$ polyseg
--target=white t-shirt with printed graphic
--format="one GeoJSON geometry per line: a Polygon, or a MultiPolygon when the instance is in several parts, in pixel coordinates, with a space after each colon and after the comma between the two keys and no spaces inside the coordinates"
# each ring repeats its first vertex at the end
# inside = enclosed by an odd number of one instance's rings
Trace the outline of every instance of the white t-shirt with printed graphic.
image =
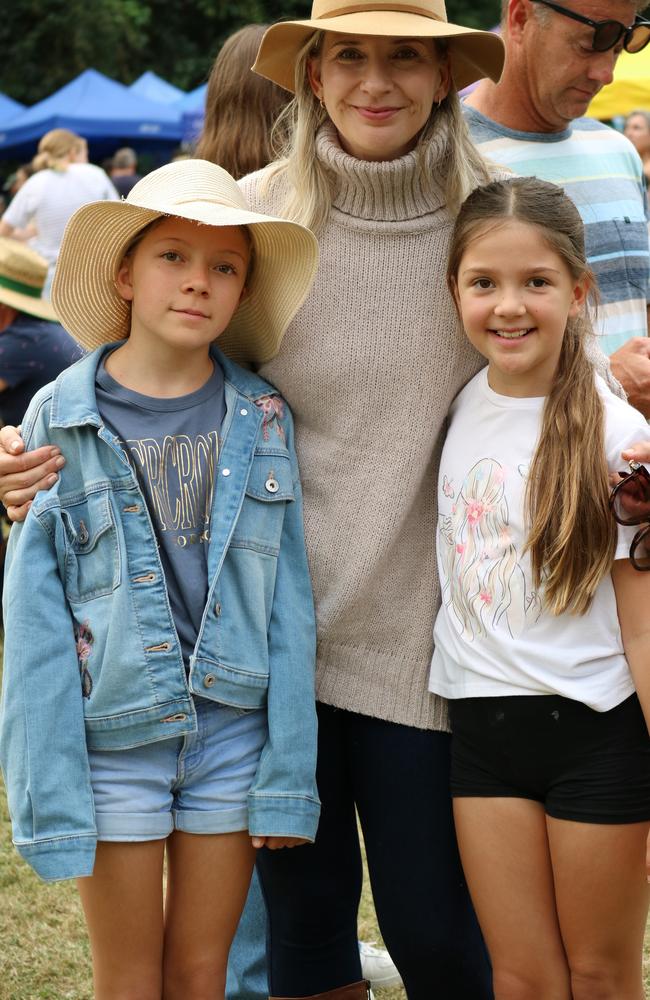
{"type": "MultiPolygon", "coordinates": [[[[533,587],[529,556],[523,553],[525,540],[524,501],[526,477],[539,435],[544,398],[515,398],[497,394],[488,386],[487,368],[478,373],[457,396],[450,410],[450,424],[439,468],[437,550],[443,602],[434,626],[435,649],[431,666],[429,690],[449,698],[546,694],[558,694],[581,702],[598,711],[608,711],[632,694],[634,687],[622,646],[614,592],[610,576],[602,580],[587,614],[554,616],[542,609],[540,596],[533,587]]],[[[647,438],[647,423],[640,413],[613,395],[597,375],[597,386],[605,405],[606,453],[610,472],[625,469],[620,452],[634,442],[647,438]]],[[[620,527],[615,559],[627,557],[636,528],[620,527]]]]}

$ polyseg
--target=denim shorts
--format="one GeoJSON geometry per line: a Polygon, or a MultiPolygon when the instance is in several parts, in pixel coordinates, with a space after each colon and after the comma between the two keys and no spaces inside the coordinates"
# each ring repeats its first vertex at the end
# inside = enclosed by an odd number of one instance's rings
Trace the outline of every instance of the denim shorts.
{"type": "Polygon", "coordinates": [[[197,732],[183,737],[168,739],[125,750],[113,751],[88,751],[99,841],[145,841],[165,838],[175,829],[194,834],[218,834],[248,830],[247,796],[255,776],[261,752],[267,737],[267,715],[265,709],[245,711],[196,697],[197,732]]]}
{"type": "Polygon", "coordinates": [[[453,797],[517,797],[535,800],[543,804],[547,815],[557,819],[600,824],[626,824],[650,821],[650,740],[637,695],[633,694],[610,711],[598,712],[581,703],[555,695],[534,695],[456,699],[449,702],[452,731],[451,791],[453,797]]]}

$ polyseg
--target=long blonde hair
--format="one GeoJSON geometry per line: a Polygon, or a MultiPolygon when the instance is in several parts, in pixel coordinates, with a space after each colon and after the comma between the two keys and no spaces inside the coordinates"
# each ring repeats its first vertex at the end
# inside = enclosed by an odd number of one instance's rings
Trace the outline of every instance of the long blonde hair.
{"type": "Polygon", "coordinates": [[[62,171],[66,169],[70,162],[70,154],[77,153],[85,142],[80,136],[66,129],[58,128],[49,131],[43,135],[38,145],[38,152],[31,162],[35,172],[45,169],[51,169],[62,171]]]}
{"type": "MultiPolygon", "coordinates": [[[[608,506],[608,471],[605,459],[604,407],[595,384],[594,371],[584,351],[585,339],[594,333],[586,309],[579,316],[568,318],[552,389],[545,402],[539,440],[529,471],[525,497],[526,518],[529,526],[526,548],[530,553],[534,586],[543,589],[544,606],[554,615],[566,612],[581,614],[588,610],[599,584],[611,569],[616,543],[616,527],[608,506]]],[[[586,260],[582,219],[573,203],[557,185],[531,178],[515,178],[492,183],[471,193],[459,212],[451,242],[447,279],[453,294],[461,259],[470,242],[489,226],[511,218],[539,229],[549,246],[564,262],[574,280],[584,279],[593,287],[594,279],[586,260]]]]}
{"type": "MultiPolygon", "coordinates": [[[[273,139],[278,158],[267,175],[267,185],[280,175],[286,175],[290,183],[290,193],[281,213],[287,218],[300,223],[318,233],[327,222],[333,195],[327,173],[316,154],[316,134],[327,118],[327,113],[313,93],[307,75],[307,61],[320,53],[325,32],[317,31],[300,50],[295,67],[295,96],[278,119],[273,139]]],[[[441,124],[446,124],[448,132],[446,156],[436,171],[443,184],[446,206],[454,215],[471,190],[489,181],[491,176],[488,166],[472,142],[461,111],[459,99],[452,84],[449,93],[439,106],[433,108],[429,119],[420,134],[415,150],[424,184],[430,179],[432,188],[434,183],[434,169],[427,163],[432,137],[441,124]]],[[[443,41],[436,41],[436,49],[442,58],[448,49],[443,41]]]]}

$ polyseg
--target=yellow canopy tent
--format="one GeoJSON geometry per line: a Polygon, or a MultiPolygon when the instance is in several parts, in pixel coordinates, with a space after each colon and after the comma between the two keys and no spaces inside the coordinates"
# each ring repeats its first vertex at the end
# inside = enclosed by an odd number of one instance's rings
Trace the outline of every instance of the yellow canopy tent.
{"type": "Polygon", "coordinates": [[[623,51],[617,61],[612,83],[604,87],[595,97],[588,107],[587,115],[600,120],[607,120],[617,116],[624,116],[637,109],[650,110],[650,44],[640,52],[633,54],[623,51]]]}

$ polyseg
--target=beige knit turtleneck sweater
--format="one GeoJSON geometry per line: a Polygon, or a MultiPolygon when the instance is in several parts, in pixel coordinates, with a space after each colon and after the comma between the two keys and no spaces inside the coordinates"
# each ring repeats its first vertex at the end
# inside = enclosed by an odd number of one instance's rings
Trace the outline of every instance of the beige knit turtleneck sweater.
{"type": "MultiPolygon", "coordinates": [[[[452,222],[444,206],[442,189],[425,195],[413,153],[389,162],[362,162],[342,152],[332,127],[318,133],[318,155],[335,177],[336,194],[328,225],[320,236],[321,260],[313,291],[287,331],[280,353],[260,373],[278,388],[293,410],[304,497],[306,541],[314,587],[319,632],[317,694],[320,701],[356,712],[422,728],[447,729],[446,703],[427,691],[433,624],[440,597],[435,557],[436,477],[447,409],[459,390],[484,363],[463,335],[444,278],[452,222]]],[[[279,215],[286,191],[284,180],[265,191],[263,170],[240,182],[252,209],[279,215]]],[[[442,134],[430,158],[434,173],[446,141],[442,134]]]]}
{"type": "MultiPolygon", "coordinates": [[[[485,362],[470,345],[460,327],[444,278],[452,224],[439,189],[426,195],[413,153],[389,162],[362,162],[342,152],[332,126],[320,130],[316,152],[331,173],[336,191],[328,225],[320,236],[321,260],[314,288],[285,335],[279,355],[261,371],[278,388],[293,410],[304,495],[306,540],[314,588],[319,632],[317,682],[318,700],[341,708],[421,728],[448,729],[445,701],[427,692],[433,623],[440,599],[435,553],[437,508],[436,481],[446,413],[455,395],[485,362]]],[[[283,178],[267,190],[264,170],[243,179],[241,185],[254,210],[280,215],[287,188],[283,178]]],[[[614,390],[623,395],[593,337],[587,353],[614,390]]],[[[435,139],[429,163],[433,178],[445,151],[446,136],[442,131],[435,139]]]]}

